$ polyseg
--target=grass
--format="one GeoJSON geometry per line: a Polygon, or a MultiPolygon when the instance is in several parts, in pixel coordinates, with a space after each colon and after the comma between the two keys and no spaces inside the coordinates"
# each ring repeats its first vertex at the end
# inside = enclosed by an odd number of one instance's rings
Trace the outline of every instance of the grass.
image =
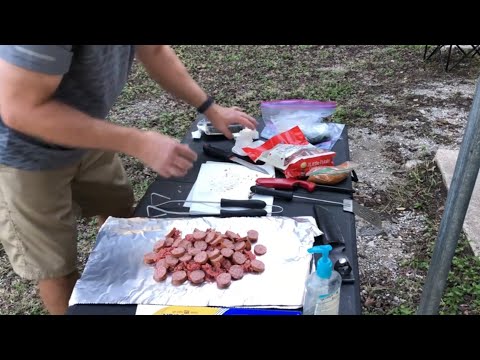
{"type": "MultiPolygon", "coordinates": [[[[409,171],[403,184],[393,186],[387,193],[389,200],[388,210],[393,212],[400,207],[413,209],[424,213],[427,217],[423,236],[412,245],[413,259],[402,264],[400,272],[405,274],[414,275],[402,278],[396,288],[400,296],[409,298],[408,303],[388,310],[388,314],[414,314],[418,306],[423,286],[430,264],[434,246],[437,236],[446,197],[446,192],[438,169],[432,159],[416,167],[409,171]]],[[[463,232],[457,246],[438,313],[443,315],[480,314],[480,259],[474,255],[463,232]]]]}

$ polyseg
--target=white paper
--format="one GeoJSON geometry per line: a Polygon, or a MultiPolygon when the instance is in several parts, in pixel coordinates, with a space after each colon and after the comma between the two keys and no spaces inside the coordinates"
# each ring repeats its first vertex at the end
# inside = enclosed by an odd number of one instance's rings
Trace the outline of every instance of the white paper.
{"type": "MultiPolygon", "coordinates": [[[[268,171],[269,175],[264,174],[247,168],[241,165],[223,162],[208,161],[201,166],[197,179],[190,192],[184,204],[185,207],[190,207],[190,214],[194,215],[205,214],[220,214],[220,204],[191,203],[190,201],[204,201],[220,202],[220,199],[247,200],[250,193],[250,187],[255,185],[256,178],[271,178],[275,177],[275,169],[269,165],[262,165],[261,167],[268,171]]],[[[263,200],[267,205],[265,209],[270,216],[272,210],[273,200],[273,196],[259,195],[255,194],[251,199],[263,200]]],[[[240,210],[237,208],[228,208],[231,210],[240,210]]]]}

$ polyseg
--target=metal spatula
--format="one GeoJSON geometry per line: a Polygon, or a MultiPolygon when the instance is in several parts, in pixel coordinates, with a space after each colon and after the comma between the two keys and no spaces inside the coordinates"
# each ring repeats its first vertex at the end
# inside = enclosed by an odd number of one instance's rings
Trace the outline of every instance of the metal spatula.
{"type": "Polygon", "coordinates": [[[252,186],[250,189],[253,193],[261,195],[268,195],[288,200],[295,198],[317,202],[328,204],[341,205],[344,211],[350,212],[355,214],[362,218],[376,227],[383,230],[382,226],[382,222],[380,216],[371,210],[359,204],[355,201],[351,199],[344,199],[343,202],[338,202],[295,195],[294,195],[293,191],[286,191],[273,189],[260,186],[252,186]]]}

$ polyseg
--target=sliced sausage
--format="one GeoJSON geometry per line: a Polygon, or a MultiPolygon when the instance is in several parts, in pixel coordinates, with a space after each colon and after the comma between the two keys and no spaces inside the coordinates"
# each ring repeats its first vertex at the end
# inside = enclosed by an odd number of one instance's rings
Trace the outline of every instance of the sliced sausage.
{"type": "Polygon", "coordinates": [[[182,262],[187,262],[191,260],[192,259],[192,255],[186,254],[184,255],[178,259],[182,262]]]}
{"type": "Polygon", "coordinates": [[[155,252],[151,252],[144,255],[144,263],[150,265],[150,264],[154,264],[156,260],[156,254],[155,252]]]}
{"type": "Polygon", "coordinates": [[[195,256],[196,255],[201,252],[201,250],[194,247],[192,247],[187,250],[189,255],[195,256]]]}
{"type": "Polygon", "coordinates": [[[194,245],[189,241],[184,239],[184,240],[181,241],[180,246],[181,247],[185,248],[187,250],[194,245]]]}
{"type": "Polygon", "coordinates": [[[165,245],[168,246],[172,246],[174,242],[174,239],[171,237],[167,237],[165,241],[165,245]]]}
{"type": "Polygon", "coordinates": [[[180,238],[176,239],[173,243],[172,246],[176,248],[177,247],[179,247],[183,240],[182,238],[180,238]]]}
{"type": "Polygon", "coordinates": [[[155,269],[153,277],[155,281],[159,282],[165,280],[167,276],[167,269],[163,266],[156,266],[155,269]]]}
{"type": "Polygon", "coordinates": [[[231,275],[228,273],[221,273],[216,277],[217,287],[220,289],[224,289],[229,287],[231,283],[231,275]]]}
{"type": "Polygon", "coordinates": [[[235,250],[237,251],[241,251],[246,248],[245,247],[246,245],[244,241],[239,242],[235,243],[235,250]]]}
{"type": "Polygon", "coordinates": [[[221,262],[221,266],[226,270],[229,271],[230,267],[231,269],[232,263],[227,259],[223,258],[221,262]]]}
{"type": "Polygon", "coordinates": [[[224,259],[222,255],[220,254],[222,253],[218,253],[218,255],[210,259],[211,263],[215,266],[216,266],[220,267],[221,265],[220,264],[223,259],[224,259]]]}
{"type": "Polygon", "coordinates": [[[254,230],[249,230],[247,233],[247,237],[250,242],[255,243],[258,239],[258,231],[254,230]]]}
{"type": "Polygon", "coordinates": [[[254,253],[259,256],[264,255],[267,251],[267,250],[266,246],[258,244],[254,246],[254,253]]]}
{"type": "Polygon", "coordinates": [[[183,284],[187,279],[187,273],[183,270],[179,271],[175,271],[172,275],[172,284],[177,286],[183,284]]]}
{"type": "Polygon", "coordinates": [[[205,241],[195,241],[194,246],[196,248],[200,250],[201,251],[203,251],[207,249],[208,245],[205,241]]]}
{"type": "Polygon", "coordinates": [[[229,273],[234,280],[238,280],[242,278],[244,275],[244,271],[241,265],[232,265],[229,270],[229,273]]]}
{"type": "Polygon", "coordinates": [[[168,267],[172,267],[176,266],[179,261],[178,258],[177,258],[172,255],[167,255],[165,259],[168,267]]]}
{"type": "Polygon", "coordinates": [[[222,250],[221,248],[221,253],[225,258],[229,258],[233,255],[234,251],[232,249],[228,248],[223,248],[222,250]]]}
{"type": "Polygon", "coordinates": [[[214,249],[212,250],[207,252],[209,259],[212,259],[216,257],[220,254],[220,251],[218,249],[214,249]]]}
{"type": "Polygon", "coordinates": [[[259,260],[252,260],[250,264],[253,271],[258,272],[262,272],[265,270],[265,266],[263,262],[259,260]]]}
{"type": "Polygon", "coordinates": [[[165,258],[158,260],[156,264],[157,268],[159,266],[164,266],[162,267],[168,268],[168,265],[165,258]]]}
{"type": "Polygon", "coordinates": [[[186,250],[182,247],[176,247],[178,248],[174,248],[171,252],[172,255],[178,258],[182,257],[185,254],[186,250]]]}
{"type": "Polygon", "coordinates": [[[210,245],[216,246],[216,245],[220,244],[223,240],[223,239],[222,235],[217,235],[214,240],[211,241],[210,245]]]}
{"type": "Polygon", "coordinates": [[[251,242],[247,239],[245,242],[245,250],[249,251],[251,250],[251,246],[252,246],[251,242]]]}
{"type": "Polygon", "coordinates": [[[225,248],[234,249],[235,247],[234,243],[231,240],[225,239],[222,242],[222,248],[225,248]]]}
{"type": "Polygon", "coordinates": [[[247,259],[245,255],[240,252],[234,252],[234,253],[232,257],[233,262],[238,265],[242,265],[247,259]]]}
{"type": "Polygon", "coordinates": [[[204,282],[205,278],[205,272],[201,270],[196,270],[189,273],[188,277],[191,283],[196,284],[200,284],[204,282]]]}
{"type": "Polygon", "coordinates": [[[216,235],[214,232],[209,232],[206,236],[205,241],[208,245],[209,244],[215,239],[216,235]]]}
{"type": "Polygon", "coordinates": [[[201,252],[196,255],[195,254],[194,261],[200,264],[205,264],[207,261],[208,260],[208,256],[206,252],[205,251],[201,251],[201,252]]]}
{"type": "Polygon", "coordinates": [[[186,269],[185,264],[186,263],[179,262],[174,268],[172,272],[184,270],[186,269]]]}
{"type": "Polygon", "coordinates": [[[166,241],[164,240],[159,240],[161,241],[157,241],[154,245],[153,250],[154,252],[158,252],[159,250],[165,246],[166,241]]]}
{"type": "Polygon", "coordinates": [[[203,240],[205,239],[207,234],[205,233],[207,232],[201,231],[195,231],[193,234],[193,236],[196,241],[203,240]]]}

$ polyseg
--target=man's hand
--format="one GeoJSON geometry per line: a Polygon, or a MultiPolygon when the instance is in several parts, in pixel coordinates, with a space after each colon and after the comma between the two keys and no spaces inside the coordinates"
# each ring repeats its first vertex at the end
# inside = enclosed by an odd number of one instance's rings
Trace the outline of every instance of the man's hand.
{"type": "Polygon", "coordinates": [[[167,178],[172,177],[181,177],[187,174],[188,170],[192,168],[194,162],[197,158],[197,154],[186,145],[179,142],[177,140],[154,131],[147,131],[142,134],[142,140],[134,155],[146,165],[163,177],[167,178]]]}
{"type": "Polygon", "coordinates": [[[216,104],[214,104],[204,113],[208,120],[229,139],[233,138],[232,132],[228,129],[228,125],[236,124],[240,124],[250,129],[255,129],[258,124],[255,119],[244,112],[240,108],[236,107],[227,108],[216,104]]]}

